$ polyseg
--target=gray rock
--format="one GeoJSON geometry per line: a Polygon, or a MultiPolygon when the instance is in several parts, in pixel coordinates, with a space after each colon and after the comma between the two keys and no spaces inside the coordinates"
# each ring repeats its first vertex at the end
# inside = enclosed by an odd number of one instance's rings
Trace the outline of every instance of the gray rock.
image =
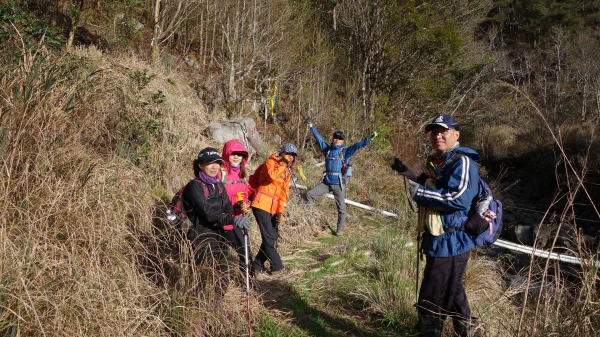
{"type": "Polygon", "coordinates": [[[574,228],[569,224],[563,224],[560,229],[557,240],[557,246],[561,247],[572,248],[576,247],[577,243],[577,234],[574,228]]]}
{"type": "Polygon", "coordinates": [[[551,230],[550,225],[544,223],[542,224],[533,226],[532,231],[533,237],[537,239],[537,245],[536,243],[537,248],[543,248],[547,246],[551,236],[551,230]]]}
{"type": "Polygon", "coordinates": [[[593,236],[589,235],[583,235],[583,240],[586,247],[591,248],[593,247],[595,243],[595,239],[593,236]]]}
{"type": "Polygon", "coordinates": [[[507,229],[507,231],[512,240],[515,242],[531,246],[533,243],[533,235],[531,226],[521,225],[515,225],[517,226],[512,226],[507,229]]]}
{"type": "Polygon", "coordinates": [[[262,150],[263,145],[257,130],[254,120],[250,118],[243,118],[227,123],[211,124],[206,130],[208,135],[219,142],[224,143],[233,139],[240,141],[248,150],[251,155],[262,150]]]}
{"type": "Polygon", "coordinates": [[[503,214],[503,221],[507,223],[511,223],[515,222],[516,218],[514,214],[511,212],[509,213],[508,211],[503,214]]]}

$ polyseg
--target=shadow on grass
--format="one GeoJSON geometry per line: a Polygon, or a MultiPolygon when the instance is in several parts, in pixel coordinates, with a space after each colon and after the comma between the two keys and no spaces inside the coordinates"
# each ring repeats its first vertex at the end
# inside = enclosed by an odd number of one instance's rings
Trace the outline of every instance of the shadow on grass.
{"type": "MultiPolygon", "coordinates": [[[[265,276],[260,280],[263,291],[262,297],[264,306],[272,310],[277,310],[291,313],[291,322],[311,336],[342,336],[346,337],[353,336],[376,337],[387,336],[380,331],[370,331],[360,326],[361,322],[346,318],[333,316],[313,306],[284,279],[264,279],[270,276],[265,276]]],[[[397,335],[389,333],[389,336],[397,335]]]]}

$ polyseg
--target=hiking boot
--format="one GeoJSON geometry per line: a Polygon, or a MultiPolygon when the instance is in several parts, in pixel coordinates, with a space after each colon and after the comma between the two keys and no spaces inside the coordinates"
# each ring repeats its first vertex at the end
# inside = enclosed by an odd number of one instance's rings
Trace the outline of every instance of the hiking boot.
{"type": "Polygon", "coordinates": [[[439,325],[427,326],[421,326],[417,325],[417,337],[443,337],[443,325],[437,326],[439,325]]]}
{"type": "Polygon", "coordinates": [[[260,266],[254,265],[251,268],[252,275],[253,277],[261,273],[265,272],[265,270],[264,266],[260,266]]]}
{"type": "Polygon", "coordinates": [[[343,236],[343,232],[345,231],[341,230],[337,230],[335,234],[335,236],[339,237],[343,236]]]}
{"type": "Polygon", "coordinates": [[[284,267],[283,268],[279,270],[273,271],[270,272],[271,275],[276,275],[278,276],[283,275],[287,275],[291,272],[290,271],[288,268],[284,267]]]}
{"type": "Polygon", "coordinates": [[[480,337],[479,328],[479,324],[477,318],[473,317],[470,321],[460,320],[453,317],[453,323],[454,329],[457,335],[461,337],[480,337]]]}

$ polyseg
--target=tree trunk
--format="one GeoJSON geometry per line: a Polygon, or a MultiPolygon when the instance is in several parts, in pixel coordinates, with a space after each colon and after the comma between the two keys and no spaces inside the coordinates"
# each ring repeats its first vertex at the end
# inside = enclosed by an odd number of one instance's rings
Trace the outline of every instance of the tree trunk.
{"type": "Polygon", "coordinates": [[[154,26],[152,44],[151,42],[152,48],[152,59],[155,65],[158,63],[159,55],[159,41],[161,28],[160,25],[160,9],[161,0],[156,0],[154,11],[154,26]]]}

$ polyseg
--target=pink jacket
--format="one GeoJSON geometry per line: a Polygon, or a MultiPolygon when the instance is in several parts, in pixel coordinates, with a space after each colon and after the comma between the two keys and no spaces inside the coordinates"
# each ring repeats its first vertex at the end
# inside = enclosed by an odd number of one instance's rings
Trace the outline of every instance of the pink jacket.
{"type": "Polygon", "coordinates": [[[246,154],[242,161],[246,165],[248,158],[248,152],[244,146],[237,140],[229,140],[224,145],[222,152],[222,157],[224,161],[219,176],[220,180],[224,183],[228,196],[234,208],[234,216],[239,216],[241,213],[239,209],[235,206],[237,202],[236,195],[239,192],[244,192],[244,202],[248,204],[248,192],[247,179],[239,178],[240,170],[230,166],[229,159],[230,155],[234,152],[242,152],[246,154]]]}

